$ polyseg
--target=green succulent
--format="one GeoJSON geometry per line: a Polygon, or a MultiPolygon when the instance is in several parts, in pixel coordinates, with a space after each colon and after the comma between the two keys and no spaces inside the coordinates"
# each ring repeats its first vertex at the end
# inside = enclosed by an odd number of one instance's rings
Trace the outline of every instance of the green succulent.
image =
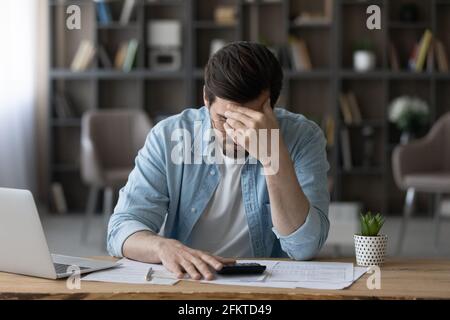
{"type": "Polygon", "coordinates": [[[357,41],[353,44],[353,51],[374,51],[374,46],[373,42],[369,39],[368,38],[364,38],[357,41]]]}
{"type": "Polygon", "coordinates": [[[361,230],[361,236],[377,236],[385,221],[385,220],[380,213],[373,215],[370,211],[365,214],[361,214],[360,216],[361,230]]]}

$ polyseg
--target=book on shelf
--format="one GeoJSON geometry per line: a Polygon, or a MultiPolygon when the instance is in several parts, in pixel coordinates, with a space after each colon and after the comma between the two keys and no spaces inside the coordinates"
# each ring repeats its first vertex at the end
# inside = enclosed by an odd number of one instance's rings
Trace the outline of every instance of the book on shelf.
{"type": "Polygon", "coordinates": [[[133,8],[134,10],[136,0],[125,0],[123,6],[119,20],[119,23],[122,25],[126,25],[130,22],[132,13],[133,13],[133,8]]]}
{"type": "Polygon", "coordinates": [[[106,69],[110,69],[113,68],[113,65],[111,60],[104,46],[103,45],[99,45],[98,50],[98,54],[100,63],[102,67],[106,69]]]}
{"type": "Polygon", "coordinates": [[[441,41],[436,39],[434,43],[434,47],[436,60],[439,72],[449,72],[449,65],[448,58],[444,45],[441,41]]]}
{"type": "Polygon", "coordinates": [[[351,91],[347,93],[341,93],[339,97],[339,101],[341,113],[343,117],[344,122],[346,125],[359,124],[362,122],[361,110],[356,97],[355,93],[351,91]]]}
{"type": "Polygon", "coordinates": [[[214,10],[214,21],[217,23],[221,25],[234,25],[236,22],[236,9],[234,5],[218,5],[214,10]]]}
{"type": "Polygon", "coordinates": [[[70,68],[73,71],[83,71],[87,69],[92,61],[95,55],[96,50],[92,42],[88,40],[82,40],[71,63],[70,68]]]}
{"type": "Polygon", "coordinates": [[[335,143],[335,121],[333,117],[329,114],[327,114],[322,120],[322,128],[325,134],[326,139],[328,148],[329,147],[333,147],[335,143]]]}
{"type": "Polygon", "coordinates": [[[430,73],[434,71],[435,59],[435,42],[436,41],[432,40],[427,54],[426,61],[426,66],[427,72],[431,72],[430,73]]]}
{"type": "Polygon", "coordinates": [[[128,42],[122,42],[119,46],[119,47],[116,53],[114,61],[114,67],[117,69],[122,69],[125,59],[128,45],[128,42]]]}
{"type": "Polygon", "coordinates": [[[68,95],[63,92],[56,92],[54,96],[54,106],[55,114],[57,118],[62,119],[72,118],[76,117],[76,113],[75,110],[69,100],[67,96],[68,95]]]}
{"type": "Polygon", "coordinates": [[[345,124],[347,125],[351,125],[353,120],[352,119],[351,111],[350,107],[349,102],[346,95],[342,93],[341,93],[339,97],[339,103],[342,116],[345,124]]]}
{"type": "Polygon", "coordinates": [[[324,25],[328,25],[332,22],[333,16],[333,0],[323,0],[323,12],[318,13],[314,12],[305,11],[292,20],[293,24],[297,26],[307,26],[324,25]]]}
{"type": "Polygon", "coordinates": [[[324,0],[324,15],[330,22],[333,20],[334,8],[334,0],[324,0]]]}
{"type": "Polygon", "coordinates": [[[305,41],[299,38],[291,36],[289,40],[290,47],[291,51],[292,63],[293,66],[296,71],[308,71],[312,70],[312,65],[311,58],[309,54],[307,46],[305,41]]]}
{"type": "Polygon", "coordinates": [[[121,70],[125,72],[129,72],[131,70],[134,63],[137,51],[138,43],[138,39],[130,39],[132,40],[121,43],[115,57],[114,62],[114,67],[121,70]]]}
{"type": "Polygon", "coordinates": [[[353,166],[352,161],[352,154],[351,150],[350,137],[348,129],[344,127],[345,128],[342,128],[340,133],[341,137],[342,158],[343,168],[346,170],[351,170],[353,166]]]}
{"type": "Polygon", "coordinates": [[[108,24],[112,22],[112,16],[110,7],[109,2],[108,4],[106,0],[94,0],[95,4],[98,21],[101,24],[108,24]]]}
{"type": "Polygon", "coordinates": [[[63,188],[61,183],[57,182],[53,182],[51,186],[52,198],[54,206],[56,213],[60,214],[64,214],[68,212],[67,202],[65,197],[63,188]]]}
{"type": "Polygon", "coordinates": [[[389,46],[389,58],[390,66],[392,71],[400,71],[400,66],[397,49],[396,48],[392,42],[389,46]]]}
{"type": "Polygon", "coordinates": [[[353,93],[355,92],[349,91],[351,92],[347,93],[347,99],[349,103],[351,115],[352,115],[352,122],[355,124],[359,124],[362,122],[362,118],[360,108],[355,94],[353,93]]]}
{"type": "Polygon", "coordinates": [[[131,39],[128,44],[126,53],[122,68],[124,72],[130,72],[134,63],[137,51],[138,44],[138,40],[134,39],[131,39]]]}
{"type": "Polygon", "coordinates": [[[426,66],[428,71],[433,69],[432,60],[430,57],[430,53],[435,49],[433,48],[435,45],[433,39],[433,34],[428,28],[423,34],[419,42],[414,45],[411,51],[410,56],[408,62],[408,66],[409,70],[418,72],[422,72],[426,66]]]}
{"type": "Polygon", "coordinates": [[[410,56],[408,60],[408,69],[412,71],[413,70],[415,70],[416,66],[416,61],[419,48],[419,44],[415,43],[417,44],[414,44],[413,48],[410,54],[410,56]]]}
{"type": "Polygon", "coordinates": [[[423,35],[418,46],[417,53],[417,57],[415,63],[415,70],[419,72],[421,72],[423,69],[426,59],[427,54],[429,50],[432,38],[432,34],[430,30],[426,30],[423,35]]]}

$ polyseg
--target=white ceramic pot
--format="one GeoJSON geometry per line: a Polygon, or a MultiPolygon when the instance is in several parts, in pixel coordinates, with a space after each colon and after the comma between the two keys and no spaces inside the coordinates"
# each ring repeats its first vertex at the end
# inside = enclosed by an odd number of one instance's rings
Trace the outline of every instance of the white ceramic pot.
{"type": "Polygon", "coordinates": [[[360,50],[354,52],[353,57],[354,70],[361,72],[366,72],[375,69],[376,61],[376,57],[374,53],[370,51],[360,50]]]}
{"type": "Polygon", "coordinates": [[[357,264],[360,266],[371,266],[375,265],[378,266],[383,265],[387,246],[387,239],[388,239],[386,235],[373,236],[373,237],[366,236],[354,235],[355,251],[357,264]]]}

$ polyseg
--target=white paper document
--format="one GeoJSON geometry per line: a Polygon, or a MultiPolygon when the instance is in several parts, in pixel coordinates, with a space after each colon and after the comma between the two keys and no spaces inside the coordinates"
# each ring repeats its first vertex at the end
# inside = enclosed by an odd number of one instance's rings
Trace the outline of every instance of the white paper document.
{"type": "Polygon", "coordinates": [[[332,283],[316,281],[309,282],[305,281],[295,282],[290,281],[278,282],[270,281],[256,282],[252,282],[248,283],[244,282],[216,281],[213,283],[227,285],[249,286],[262,287],[285,288],[291,289],[298,288],[312,289],[329,290],[341,290],[346,288],[350,286],[363,275],[367,272],[367,268],[361,267],[354,267],[354,273],[353,280],[348,282],[338,282],[332,283]]]}
{"type": "MultiPolygon", "coordinates": [[[[91,273],[82,278],[82,280],[89,281],[114,282],[122,283],[143,284],[163,284],[172,285],[179,281],[176,276],[160,264],[153,264],[138,262],[124,258],[117,262],[121,265],[113,269],[112,269],[91,273]],[[146,276],[150,266],[153,270],[151,281],[146,281],[146,276]]],[[[251,283],[264,281],[266,274],[252,275],[237,275],[225,276],[216,274],[214,281],[201,280],[201,282],[211,283],[234,282],[242,282],[251,283]]],[[[267,263],[270,267],[277,263],[275,261],[267,263]]],[[[184,280],[196,281],[198,280],[193,280],[186,276],[184,280]]]]}
{"type": "Polygon", "coordinates": [[[121,265],[115,268],[91,273],[83,277],[82,280],[87,281],[111,282],[118,283],[143,284],[172,285],[180,281],[174,275],[165,269],[162,265],[156,264],[150,264],[138,262],[127,259],[123,259],[117,262],[121,265]],[[154,272],[153,272],[151,281],[146,281],[146,276],[151,266],[154,272]]]}
{"type": "Polygon", "coordinates": [[[335,282],[333,283],[316,281],[310,282],[304,281],[306,282],[296,282],[296,287],[299,288],[315,289],[332,290],[341,290],[351,286],[351,285],[363,275],[367,272],[368,269],[364,267],[354,267],[353,271],[354,273],[352,281],[344,282],[335,282]]]}
{"type": "MultiPolygon", "coordinates": [[[[305,262],[266,260],[237,260],[241,263],[248,263],[255,262],[266,266],[266,270],[263,274],[255,275],[222,275],[216,274],[214,280],[210,281],[204,280],[199,281],[203,283],[262,287],[297,288],[325,289],[334,290],[343,289],[349,286],[366,272],[367,268],[356,267],[354,268],[352,263],[305,262]]],[[[114,282],[119,283],[142,284],[175,285],[179,280],[161,264],[151,264],[134,261],[124,258],[118,262],[120,266],[110,269],[91,273],[83,277],[82,280],[87,281],[114,282]],[[146,281],[146,276],[150,266],[153,272],[151,281],[146,281]]],[[[183,280],[194,281],[187,277],[183,280]]]]}
{"type": "Polygon", "coordinates": [[[353,263],[316,262],[283,261],[280,261],[269,270],[268,281],[283,282],[314,282],[339,283],[353,281],[354,276],[353,271],[353,263]]]}
{"type": "Polygon", "coordinates": [[[344,289],[350,286],[366,272],[368,268],[354,267],[352,263],[316,262],[282,261],[266,260],[240,260],[237,262],[243,262],[247,263],[254,262],[266,265],[265,277],[264,281],[247,283],[242,281],[238,282],[229,281],[227,282],[218,280],[212,283],[228,285],[237,285],[265,287],[290,288],[299,288],[318,289],[339,290],[344,289]]]}

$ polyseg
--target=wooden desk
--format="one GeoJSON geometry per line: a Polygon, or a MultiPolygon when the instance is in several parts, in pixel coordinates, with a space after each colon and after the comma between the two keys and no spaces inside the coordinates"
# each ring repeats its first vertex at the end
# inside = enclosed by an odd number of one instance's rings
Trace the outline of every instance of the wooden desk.
{"type": "MultiPolygon", "coordinates": [[[[65,280],[49,280],[4,273],[0,273],[0,299],[450,299],[450,260],[388,260],[382,270],[381,290],[369,290],[366,286],[366,281],[369,275],[365,275],[348,289],[335,291],[327,290],[291,289],[250,287],[240,286],[226,286],[182,281],[173,286],[140,285],[88,282],[81,281],[81,290],[67,290],[65,280]]],[[[353,261],[349,259],[336,259],[333,261],[353,261]]]]}

